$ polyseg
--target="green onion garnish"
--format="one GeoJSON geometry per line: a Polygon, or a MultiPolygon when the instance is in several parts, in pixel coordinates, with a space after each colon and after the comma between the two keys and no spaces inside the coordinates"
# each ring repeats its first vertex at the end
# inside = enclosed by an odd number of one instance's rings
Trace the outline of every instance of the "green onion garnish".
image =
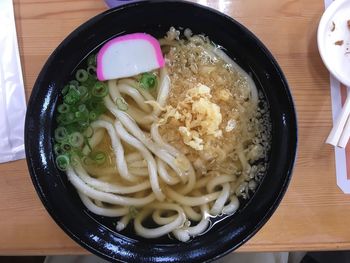
{"type": "Polygon", "coordinates": [[[97,70],[95,66],[91,65],[92,66],[88,66],[87,71],[90,76],[94,76],[95,77],[96,76],[96,72],[97,70]]]}
{"type": "Polygon", "coordinates": [[[69,105],[65,104],[65,103],[61,104],[57,107],[58,112],[61,113],[67,113],[69,110],[70,109],[69,105]]]}
{"type": "Polygon", "coordinates": [[[94,153],[92,158],[96,163],[96,164],[100,165],[105,163],[106,159],[106,154],[103,152],[98,152],[94,153]]]}
{"type": "Polygon", "coordinates": [[[70,88],[70,85],[65,85],[64,88],[63,88],[61,93],[63,94],[61,95],[66,95],[68,92],[70,88]]]}
{"type": "Polygon", "coordinates": [[[59,144],[55,144],[54,147],[54,151],[56,155],[60,155],[64,153],[65,152],[61,149],[61,145],[59,144]]]}
{"type": "Polygon", "coordinates": [[[67,138],[67,132],[65,128],[60,126],[60,127],[57,128],[54,133],[55,133],[55,139],[57,142],[61,142],[67,138]]]}
{"type": "Polygon", "coordinates": [[[96,57],[98,57],[94,54],[93,54],[89,56],[87,60],[87,65],[90,66],[96,66],[97,62],[96,64],[96,57]]]}
{"type": "Polygon", "coordinates": [[[123,99],[125,98],[119,97],[116,100],[116,104],[119,110],[126,111],[128,110],[128,105],[126,101],[123,99]]]}
{"type": "Polygon", "coordinates": [[[71,85],[69,90],[68,92],[64,97],[64,103],[71,105],[75,104],[79,101],[81,96],[79,91],[76,87],[71,85]]]}
{"type": "Polygon", "coordinates": [[[152,89],[156,86],[157,82],[157,78],[155,74],[149,73],[147,72],[142,74],[139,82],[141,87],[147,90],[152,89]]]}
{"type": "Polygon", "coordinates": [[[95,111],[90,111],[89,116],[90,121],[92,121],[96,120],[98,115],[97,114],[95,111]]]}
{"type": "Polygon", "coordinates": [[[84,139],[82,134],[78,132],[73,132],[73,133],[69,135],[68,139],[69,143],[72,147],[77,147],[77,148],[82,146],[84,142],[84,139]]]}
{"type": "Polygon", "coordinates": [[[76,80],[71,80],[70,82],[69,80],[69,85],[76,87],[80,86],[79,85],[79,82],[76,80]]]}
{"type": "Polygon", "coordinates": [[[67,152],[71,151],[72,147],[69,142],[64,142],[61,144],[61,148],[65,151],[63,152],[67,152]]]}
{"type": "Polygon", "coordinates": [[[69,158],[67,155],[58,155],[56,159],[56,164],[58,168],[59,169],[63,171],[66,171],[70,163],[69,158]]]}
{"type": "Polygon", "coordinates": [[[89,157],[85,156],[82,158],[83,163],[86,165],[92,165],[94,163],[89,157]]]}
{"type": "Polygon", "coordinates": [[[57,106],[57,119],[58,127],[54,132],[55,137],[54,152],[57,157],[56,162],[59,169],[66,170],[69,165],[73,165],[78,161],[77,158],[83,159],[90,159],[92,162],[100,164],[104,163],[106,159],[106,154],[101,152],[94,154],[92,159],[84,155],[82,151],[82,146],[86,145],[92,152],[92,148],[88,139],[92,137],[94,133],[91,123],[107,110],[104,104],[103,97],[108,94],[108,88],[107,84],[97,80],[96,71],[96,55],[88,56],[87,69],[78,69],[75,74],[75,79],[71,80],[62,89],[63,102],[57,106]]]}
{"type": "Polygon", "coordinates": [[[72,123],[75,122],[75,118],[74,113],[70,112],[63,114],[59,116],[60,122],[61,123],[64,125],[67,125],[72,123]]]}
{"type": "Polygon", "coordinates": [[[71,155],[70,160],[70,164],[73,166],[77,166],[79,163],[79,156],[78,158],[79,153],[77,152],[75,152],[75,153],[71,155]]]}
{"type": "Polygon", "coordinates": [[[88,111],[86,105],[84,104],[82,104],[78,106],[78,111],[80,112],[84,112],[88,111]]]}
{"type": "Polygon", "coordinates": [[[91,138],[93,136],[94,132],[93,128],[90,126],[86,128],[84,132],[84,136],[88,137],[86,138],[91,138]]]}
{"type": "Polygon", "coordinates": [[[89,120],[89,112],[85,105],[84,104],[80,104],[82,105],[79,105],[78,109],[75,113],[75,117],[78,122],[88,122],[89,120]]]}
{"type": "Polygon", "coordinates": [[[78,90],[80,94],[81,97],[84,97],[88,92],[88,91],[87,87],[83,86],[78,86],[78,90]]]}
{"type": "Polygon", "coordinates": [[[79,125],[83,128],[85,129],[85,128],[89,127],[90,123],[88,119],[86,120],[82,120],[78,121],[79,125]]]}
{"type": "Polygon", "coordinates": [[[98,98],[100,98],[105,97],[108,93],[108,86],[102,82],[96,82],[92,90],[92,95],[98,98]]]}
{"type": "Polygon", "coordinates": [[[82,82],[86,81],[88,78],[88,73],[87,71],[83,69],[79,69],[79,71],[78,69],[75,76],[77,81],[82,82]]]}

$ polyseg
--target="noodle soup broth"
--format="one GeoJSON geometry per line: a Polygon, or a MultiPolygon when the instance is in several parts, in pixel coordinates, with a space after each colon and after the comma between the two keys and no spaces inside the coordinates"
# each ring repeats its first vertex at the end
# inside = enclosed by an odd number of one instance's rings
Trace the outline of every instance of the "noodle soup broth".
{"type": "Polygon", "coordinates": [[[271,125],[269,109],[263,93],[257,89],[252,77],[226,55],[223,48],[216,45],[205,35],[194,35],[188,28],[181,33],[173,27],[159,41],[166,63],[162,68],[130,77],[101,82],[96,79],[96,52],[91,55],[79,65],[74,77],[63,89],[63,101],[57,108],[55,138],[56,164],[67,176],[91,216],[112,230],[137,239],[154,239],[166,243],[176,240],[186,242],[209,231],[218,222],[238,212],[253,195],[267,170],[271,140],[271,125]]]}

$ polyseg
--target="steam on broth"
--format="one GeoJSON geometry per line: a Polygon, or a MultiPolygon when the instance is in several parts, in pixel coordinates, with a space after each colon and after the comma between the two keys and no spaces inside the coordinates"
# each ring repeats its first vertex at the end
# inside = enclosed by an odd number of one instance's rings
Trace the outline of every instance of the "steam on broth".
{"type": "Polygon", "coordinates": [[[97,81],[94,55],[87,60],[88,69],[78,71],[75,80],[65,86],[63,103],[58,107],[58,127],[55,132],[57,161],[58,167],[66,172],[69,180],[73,184],[85,206],[94,214],[118,218],[116,230],[121,231],[129,224],[133,224],[136,234],[146,238],[154,238],[169,234],[183,242],[208,230],[211,218],[235,213],[239,207],[240,200],[250,198],[266,170],[271,139],[268,107],[263,95],[258,92],[251,77],[205,36],[192,34],[187,28],[182,39],[175,29],[171,28],[165,37],[159,40],[165,60],[165,67],[130,77],[110,80],[103,82],[97,81]],[[144,223],[147,219],[153,221],[153,228],[144,223]]]}

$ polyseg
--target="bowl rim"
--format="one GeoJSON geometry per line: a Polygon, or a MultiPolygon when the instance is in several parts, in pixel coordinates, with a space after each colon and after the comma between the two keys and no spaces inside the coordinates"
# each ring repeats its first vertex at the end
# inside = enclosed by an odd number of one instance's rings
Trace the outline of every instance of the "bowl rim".
{"type": "MultiPolygon", "coordinates": [[[[271,53],[259,39],[248,29],[231,17],[215,9],[196,3],[180,0],[165,0],[161,1],[155,0],[145,0],[131,3],[116,7],[105,11],[87,20],[76,28],[58,45],[49,57],[42,68],[33,87],[33,91],[38,92],[43,71],[46,69],[54,58],[57,52],[62,49],[65,43],[69,42],[74,35],[88,25],[92,24],[106,16],[124,9],[135,8],[152,3],[160,3],[164,4],[171,3],[179,3],[189,5],[197,8],[204,9],[218,16],[226,18],[230,23],[234,23],[241,29],[245,31],[256,43],[263,52],[268,55],[269,59],[280,76],[281,81],[284,85],[285,89],[291,108],[292,123],[291,124],[295,131],[292,135],[294,136],[291,141],[292,147],[291,159],[288,165],[287,173],[281,185],[276,199],[271,204],[269,208],[259,222],[250,230],[248,235],[239,242],[235,244],[229,249],[224,251],[220,251],[216,256],[211,258],[205,257],[200,258],[201,262],[209,262],[226,255],[239,247],[256,234],[272,215],[278,206],[286,192],[292,176],[292,172],[294,167],[297,154],[298,136],[297,117],[296,110],[292,95],[287,81],[281,69],[276,60],[271,53]]],[[[65,233],[80,245],[89,251],[107,260],[112,260],[111,256],[105,254],[90,244],[86,243],[69,228],[61,217],[56,214],[47,197],[42,188],[28,157],[27,158],[27,164],[33,184],[39,197],[49,214],[65,233]]],[[[26,156],[29,156],[29,151],[27,143],[30,135],[27,131],[28,127],[28,118],[30,111],[27,110],[25,126],[25,146],[26,156]]],[[[31,95],[28,104],[28,110],[34,103],[31,95]]]]}

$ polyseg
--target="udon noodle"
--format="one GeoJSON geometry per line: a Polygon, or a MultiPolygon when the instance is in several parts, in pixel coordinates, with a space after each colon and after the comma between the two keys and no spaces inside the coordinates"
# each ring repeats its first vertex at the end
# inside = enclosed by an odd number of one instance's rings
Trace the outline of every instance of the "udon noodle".
{"type": "Polygon", "coordinates": [[[154,88],[149,90],[140,87],[140,76],[108,81],[108,92],[101,100],[105,108],[102,115],[90,122],[83,134],[90,133],[83,141],[75,146],[79,150],[80,154],[70,156],[70,161],[65,170],[70,182],[77,190],[83,204],[93,213],[101,216],[118,218],[115,230],[121,231],[131,223],[137,235],[147,238],[154,238],[169,234],[181,241],[186,241],[207,231],[211,218],[235,213],[239,207],[241,200],[249,198],[256,188],[267,167],[267,161],[270,142],[270,124],[267,104],[257,90],[252,78],[206,37],[201,35],[193,35],[187,28],[184,39],[179,39],[179,32],[172,27],[165,38],[159,40],[166,60],[166,66],[151,73],[156,77],[157,82],[154,88]],[[91,158],[99,155],[103,162],[97,162],[98,158],[91,158]]]}

